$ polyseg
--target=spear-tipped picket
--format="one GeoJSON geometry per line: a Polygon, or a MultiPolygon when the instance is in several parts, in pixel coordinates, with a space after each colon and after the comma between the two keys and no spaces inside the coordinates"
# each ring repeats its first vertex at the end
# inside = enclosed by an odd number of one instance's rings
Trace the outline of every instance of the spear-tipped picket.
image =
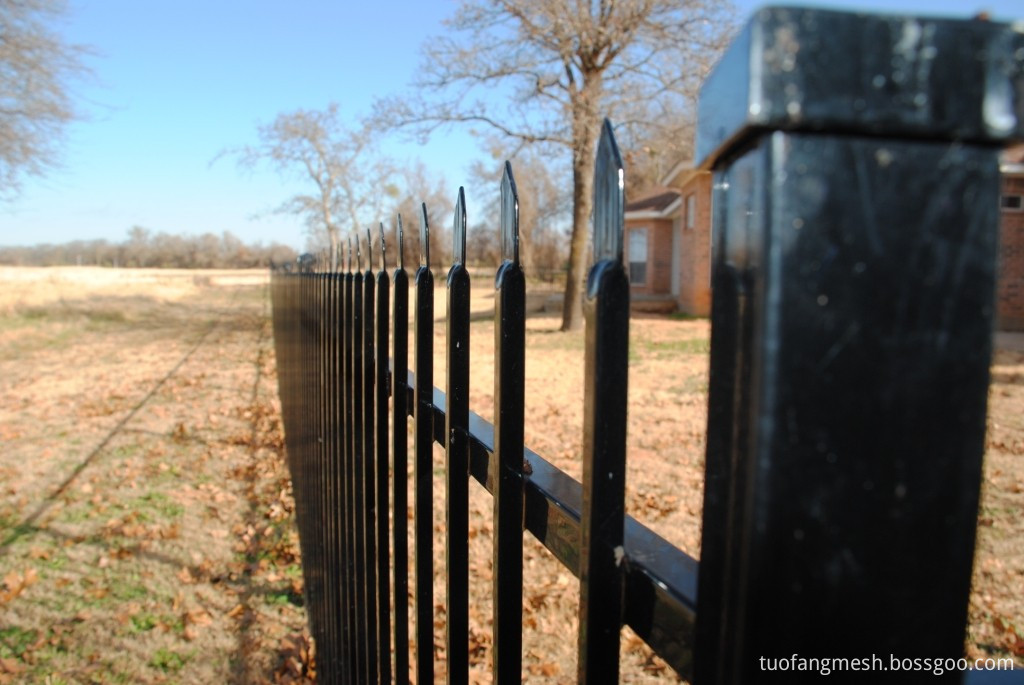
{"type": "Polygon", "coordinates": [[[390,279],[385,270],[386,254],[386,242],[383,223],[379,222],[380,268],[376,275],[376,304],[373,345],[374,353],[374,379],[376,446],[375,466],[376,514],[377,611],[379,670],[380,683],[392,683],[391,656],[390,581],[389,526],[390,504],[389,477],[390,464],[389,441],[389,418],[388,409],[390,393],[388,344],[390,335],[389,323],[390,279]]]}
{"type": "Polygon", "coordinates": [[[430,267],[430,231],[426,205],[421,203],[420,220],[420,264],[415,277],[416,292],[415,333],[415,446],[414,469],[415,492],[414,513],[416,631],[416,683],[432,683],[434,675],[433,652],[434,601],[433,588],[433,460],[433,347],[434,291],[433,277],[430,267]]]}
{"type": "Polygon", "coordinates": [[[501,183],[500,228],[502,259],[495,280],[495,365],[494,386],[495,408],[495,449],[497,469],[493,484],[495,531],[493,549],[493,576],[494,682],[498,685],[521,683],[522,621],[523,475],[523,435],[525,336],[525,279],[519,261],[518,197],[511,164],[506,161],[501,183]]]}
{"type": "Polygon", "coordinates": [[[458,193],[453,219],[453,264],[460,264],[465,265],[466,261],[466,204],[464,188],[460,186],[458,193]]]}
{"type": "Polygon", "coordinates": [[[425,203],[421,203],[420,228],[420,266],[425,266],[429,271],[430,265],[430,253],[429,226],[427,210],[425,203]]]}
{"type": "Polygon", "coordinates": [[[610,122],[605,119],[598,148],[594,182],[594,263],[589,271],[584,311],[586,323],[583,468],[580,567],[580,597],[578,678],[579,683],[617,682],[626,560],[624,546],[624,502],[629,316],[629,283],[623,264],[624,196],[624,170],[610,122]]]}
{"type": "Polygon", "coordinates": [[[393,408],[392,457],[393,506],[393,583],[395,654],[394,685],[408,685],[410,672],[409,633],[409,573],[407,520],[408,513],[408,318],[409,279],[404,266],[404,233],[401,215],[397,216],[398,263],[393,275],[392,396],[393,408]]]}
{"type": "Polygon", "coordinates": [[[453,219],[453,262],[447,278],[448,311],[446,344],[447,348],[446,435],[446,500],[447,624],[447,654],[449,673],[448,685],[457,685],[468,682],[469,657],[468,652],[469,627],[468,622],[468,489],[469,455],[468,431],[469,415],[469,342],[470,280],[466,265],[466,205],[464,189],[460,186],[453,219]]]}
{"type": "Polygon", "coordinates": [[[615,140],[610,121],[606,118],[603,124],[597,152],[594,176],[593,239],[595,263],[608,259],[623,260],[624,191],[625,186],[623,161],[615,140]]]}
{"type": "Polygon", "coordinates": [[[519,263],[519,204],[517,190],[510,161],[506,161],[501,181],[500,200],[500,223],[501,255],[502,261],[519,263]]]}
{"type": "Polygon", "coordinates": [[[400,214],[397,217],[397,238],[398,246],[397,263],[397,268],[401,270],[405,269],[404,260],[404,232],[402,218],[400,214]]]}

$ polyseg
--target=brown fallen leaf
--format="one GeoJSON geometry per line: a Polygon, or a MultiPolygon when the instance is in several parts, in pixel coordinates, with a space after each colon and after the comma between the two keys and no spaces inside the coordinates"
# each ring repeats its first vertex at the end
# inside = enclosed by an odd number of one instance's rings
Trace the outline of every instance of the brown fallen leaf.
{"type": "Polygon", "coordinates": [[[24,667],[17,659],[11,658],[0,658],[0,672],[15,675],[24,671],[24,667]]]}
{"type": "Polygon", "coordinates": [[[212,617],[209,612],[202,608],[198,608],[185,613],[183,619],[186,625],[193,625],[202,627],[211,625],[213,621],[212,617]]]}

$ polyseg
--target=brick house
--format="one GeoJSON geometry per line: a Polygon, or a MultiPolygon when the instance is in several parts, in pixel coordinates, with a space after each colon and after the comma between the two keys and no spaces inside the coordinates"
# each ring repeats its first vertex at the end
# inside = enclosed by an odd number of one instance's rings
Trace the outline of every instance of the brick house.
{"type": "Polygon", "coordinates": [[[1024,331],[1024,144],[1005,150],[1001,160],[1002,186],[1001,205],[1000,272],[997,296],[997,315],[1000,329],[1024,331]]]}
{"type": "MultiPolygon", "coordinates": [[[[711,172],[694,169],[691,161],[684,161],[671,170],[657,186],[628,201],[625,210],[625,260],[629,266],[632,299],[642,308],[646,304],[662,304],[658,309],[675,308],[684,313],[700,316],[710,315],[711,293],[711,172]]],[[[1002,179],[1000,272],[997,297],[998,327],[1003,330],[1024,330],[1024,145],[1005,150],[1001,160],[1002,179]]]]}
{"type": "Polygon", "coordinates": [[[628,202],[625,209],[625,259],[628,265],[632,287],[631,294],[634,301],[667,301],[681,312],[701,316],[710,315],[711,289],[711,244],[710,239],[711,211],[711,173],[693,168],[692,161],[687,160],[678,164],[661,180],[661,184],[628,202]]]}

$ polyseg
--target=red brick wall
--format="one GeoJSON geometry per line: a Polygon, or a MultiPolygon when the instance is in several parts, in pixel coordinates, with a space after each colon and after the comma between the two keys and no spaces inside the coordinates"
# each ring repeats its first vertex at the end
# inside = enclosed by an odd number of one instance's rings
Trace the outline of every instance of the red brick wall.
{"type": "Polygon", "coordinates": [[[649,250],[649,269],[651,269],[650,294],[667,294],[671,293],[672,267],[672,220],[661,220],[654,223],[654,230],[650,237],[649,250]]]}
{"type": "MultiPolygon", "coordinates": [[[[1002,210],[1000,214],[1001,220],[1000,273],[997,291],[997,307],[998,327],[1002,330],[1024,330],[1024,211],[1002,210]]],[[[1003,176],[1002,194],[1024,195],[1024,174],[1003,176]]]]}
{"type": "Polygon", "coordinates": [[[671,255],[672,238],[671,233],[671,220],[657,219],[629,219],[627,223],[624,250],[624,262],[630,263],[629,247],[629,233],[631,229],[643,228],[647,229],[647,271],[644,285],[631,284],[631,293],[639,295],[658,295],[671,293],[671,270],[672,266],[671,255]]]}
{"type": "Polygon", "coordinates": [[[679,242],[679,251],[680,277],[678,305],[681,312],[701,316],[710,315],[711,299],[710,277],[711,231],[711,174],[707,172],[697,172],[681,187],[682,201],[680,209],[681,225],[681,238],[679,242]],[[695,196],[695,224],[693,228],[686,228],[686,198],[691,195],[695,196]]]}

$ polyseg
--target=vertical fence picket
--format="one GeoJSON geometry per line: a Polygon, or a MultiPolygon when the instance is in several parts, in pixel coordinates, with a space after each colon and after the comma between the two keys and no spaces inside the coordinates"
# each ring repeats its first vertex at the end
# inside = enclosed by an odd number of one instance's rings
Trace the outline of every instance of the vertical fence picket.
{"type": "Polygon", "coordinates": [[[332,626],[333,622],[329,612],[333,596],[330,563],[331,530],[327,520],[330,514],[330,496],[327,473],[329,466],[328,389],[328,365],[329,359],[327,354],[329,329],[327,284],[328,278],[325,255],[321,254],[316,282],[317,354],[317,376],[316,419],[317,423],[316,466],[318,513],[320,540],[320,565],[323,576],[322,620],[323,628],[322,644],[324,655],[323,669],[328,683],[333,679],[335,660],[332,626]]]}
{"type": "Polygon", "coordinates": [[[321,643],[323,638],[320,605],[322,593],[322,575],[319,565],[318,527],[311,527],[318,514],[315,489],[315,445],[316,427],[314,421],[315,416],[316,370],[315,321],[315,266],[311,263],[305,271],[303,281],[302,326],[304,367],[302,395],[303,401],[302,459],[303,495],[308,512],[307,521],[311,526],[307,530],[307,536],[311,541],[308,547],[310,574],[309,594],[312,603],[311,624],[314,640],[321,643]]]}
{"type": "Polygon", "coordinates": [[[465,263],[466,251],[466,218],[464,189],[460,187],[453,220],[453,262],[447,277],[447,328],[446,345],[447,367],[445,426],[446,452],[446,596],[447,639],[446,646],[448,683],[454,685],[468,682],[468,493],[469,345],[470,279],[465,263]]]}
{"type": "Polygon", "coordinates": [[[334,295],[335,322],[332,327],[334,338],[332,357],[334,361],[334,386],[332,392],[335,402],[333,416],[335,427],[334,449],[332,454],[334,503],[332,515],[336,528],[334,558],[335,574],[331,577],[336,589],[336,605],[332,608],[335,613],[338,645],[337,683],[346,682],[344,673],[348,663],[345,611],[346,604],[345,589],[344,543],[346,534],[346,524],[344,512],[344,380],[343,353],[344,346],[343,325],[346,314],[343,296],[343,275],[340,270],[342,254],[340,248],[332,277],[332,288],[334,295]]]}
{"type": "Polygon", "coordinates": [[[430,268],[429,231],[426,206],[421,204],[420,221],[420,265],[415,276],[416,295],[415,330],[415,450],[414,473],[415,490],[414,513],[416,632],[416,672],[418,685],[433,683],[433,523],[432,519],[433,479],[432,453],[433,449],[433,341],[434,293],[433,276],[430,268]]]}
{"type": "Polygon", "coordinates": [[[346,673],[350,683],[359,683],[361,674],[361,652],[358,604],[357,569],[358,559],[356,551],[357,525],[355,510],[355,468],[356,384],[354,351],[356,346],[354,324],[358,311],[355,296],[355,276],[353,272],[354,248],[349,238],[343,285],[343,297],[347,314],[344,322],[343,335],[344,400],[345,408],[344,424],[345,428],[345,441],[343,458],[344,486],[344,513],[346,522],[345,543],[345,576],[343,580],[346,594],[345,619],[348,628],[346,673]]]}
{"type": "Polygon", "coordinates": [[[433,509],[434,487],[433,483],[434,407],[434,277],[430,269],[430,225],[427,220],[427,205],[420,205],[420,266],[416,272],[416,316],[414,321],[416,345],[416,458],[413,477],[416,482],[415,521],[416,571],[416,684],[434,682],[434,595],[433,509]]]}
{"type": "Polygon", "coordinates": [[[336,607],[340,607],[338,580],[337,549],[340,530],[337,519],[337,493],[335,488],[337,443],[336,401],[337,371],[335,354],[337,315],[334,282],[334,267],[336,255],[330,254],[325,275],[325,321],[326,325],[325,344],[326,370],[325,399],[326,418],[325,485],[326,502],[324,523],[328,536],[326,574],[329,593],[326,611],[330,629],[331,657],[331,683],[338,682],[341,663],[339,617],[336,607]]]}
{"type": "Polygon", "coordinates": [[[390,506],[389,483],[389,471],[388,408],[390,391],[389,382],[389,330],[390,280],[386,270],[386,247],[383,223],[380,227],[380,269],[376,276],[375,360],[376,426],[376,464],[377,602],[378,642],[381,683],[392,683],[391,654],[389,521],[390,506]]]}
{"type": "Polygon", "coordinates": [[[353,423],[353,475],[352,490],[353,494],[355,567],[354,572],[355,598],[354,602],[359,639],[359,666],[358,683],[369,683],[371,669],[369,660],[371,639],[368,628],[367,607],[369,603],[366,574],[367,562],[366,556],[364,491],[365,471],[365,439],[364,428],[365,396],[363,392],[364,380],[364,320],[365,316],[364,283],[362,268],[362,250],[358,235],[354,242],[356,246],[356,270],[353,276],[353,299],[355,314],[352,321],[353,398],[354,402],[353,423]]]}
{"type": "Polygon", "coordinates": [[[495,323],[495,452],[497,465],[493,486],[494,535],[493,561],[493,671],[495,684],[521,683],[522,637],[523,469],[525,329],[525,278],[519,260],[518,197],[510,163],[506,162],[501,183],[500,218],[502,261],[496,276],[495,323]]]}
{"type": "Polygon", "coordinates": [[[376,456],[375,445],[376,431],[374,418],[376,407],[374,392],[374,319],[375,287],[371,230],[367,228],[367,267],[363,275],[363,366],[362,370],[363,386],[363,450],[361,456],[364,471],[361,486],[363,493],[363,522],[365,597],[365,610],[367,637],[368,683],[379,682],[379,662],[380,656],[378,640],[377,600],[376,531],[376,456]]]}
{"type": "Polygon", "coordinates": [[[320,486],[320,450],[321,444],[319,407],[320,403],[321,381],[319,365],[320,361],[320,328],[319,311],[320,289],[320,259],[317,255],[308,278],[307,335],[309,366],[307,393],[308,410],[307,466],[308,480],[307,494],[313,514],[311,520],[317,522],[312,532],[313,563],[316,574],[316,595],[317,633],[315,637],[318,643],[324,646],[325,652],[330,652],[327,646],[324,601],[326,581],[323,566],[323,528],[320,524],[322,513],[320,486]]]}
{"type": "Polygon", "coordinates": [[[624,183],[622,163],[609,122],[605,119],[598,148],[594,182],[594,263],[589,272],[584,304],[586,327],[583,469],[583,508],[581,521],[579,639],[578,681],[582,683],[617,682],[624,585],[624,499],[629,323],[629,281],[623,265],[624,183]]]}
{"type": "Polygon", "coordinates": [[[350,658],[348,651],[348,627],[345,619],[347,608],[345,553],[345,543],[347,535],[347,523],[345,513],[345,412],[344,323],[347,313],[344,296],[343,252],[339,249],[332,278],[335,320],[331,327],[334,338],[332,357],[334,364],[334,382],[331,394],[334,399],[333,419],[335,426],[332,459],[333,466],[332,487],[334,494],[334,504],[332,510],[332,518],[335,522],[334,571],[331,582],[336,587],[335,622],[337,633],[337,653],[339,662],[336,671],[337,682],[347,682],[346,672],[350,658]]]}
{"type": "Polygon", "coordinates": [[[397,216],[397,266],[393,275],[393,305],[392,410],[393,432],[392,454],[393,502],[393,589],[394,593],[395,685],[407,685],[409,681],[409,652],[408,595],[409,588],[408,541],[408,431],[408,298],[409,283],[404,264],[404,235],[401,216],[397,216]]]}

